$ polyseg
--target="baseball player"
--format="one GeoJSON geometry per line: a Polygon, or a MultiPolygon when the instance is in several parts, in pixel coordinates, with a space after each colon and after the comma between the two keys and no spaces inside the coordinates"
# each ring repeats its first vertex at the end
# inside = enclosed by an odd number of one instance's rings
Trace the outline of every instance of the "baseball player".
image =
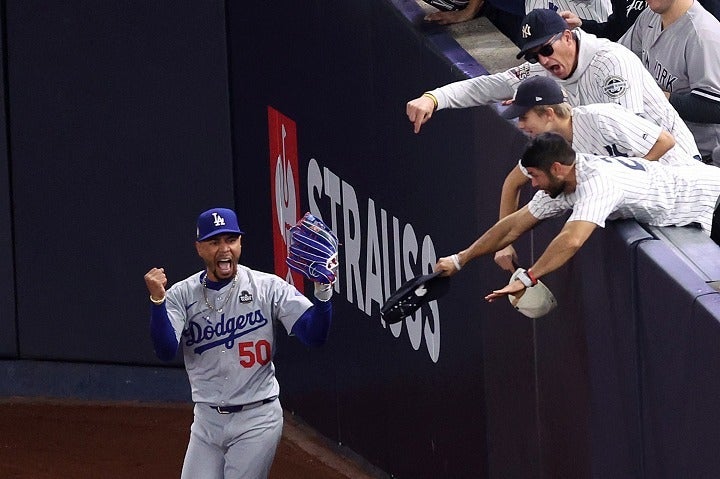
{"type": "Polygon", "coordinates": [[[586,18],[600,22],[605,22],[613,11],[613,6],[610,0],[525,0],[525,12],[528,13],[536,9],[550,9],[557,12],[568,11],[573,12],[582,18],[586,18]]]}
{"type": "Polygon", "coordinates": [[[616,42],[630,27],[635,21],[639,14],[646,8],[647,4],[646,0],[612,0],[612,13],[608,16],[606,21],[599,21],[586,17],[581,16],[574,12],[569,10],[559,11],[559,13],[567,22],[571,28],[582,27],[584,31],[616,42]]]}
{"type": "MultiPolygon", "coordinates": [[[[634,114],[615,104],[607,103],[586,105],[573,108],[567,103],[565,95],[558,83],[548,77],[536,76],[523,81],[518,88],[513,104],[500,115],[507,119],[518,118],[518,127],[532,138],[543,132],[558,132],[577,152],[618,157],[640,157],[670,165],[693,165],[701,158],[689,131],[680,130],[677,138],[657,125],[634,114]]],[[[507,176],[502,188],[500,207],[500,219],[518,210],[519,190],[530,180],[526,172],[519,163],[507,176]]],[[[513,261],[517,264],[517,256],[513,246],[509,246],[495,253],[495,262],[502,268],[512,272],[515,268],[513,261]]]]}
{"type": "Polygon", "coordinates": [[[434,268],[446,275],[454,274],[474,258],[495,252],[516,240],[521,235],[536,226],[540,221],[572,211],[563,228],[533,265],[515,281],[485,297],[488,302],[509,294],[516,295],[524,289],[535,285],[538,279],[564,265],[585,242],[597,227],[604,227],[607,220],[633,218],[639,222],[657,226],[682,226],[696,224],[716,242],[720,241],[719,232],[713,230],[713,216],[720,193],[720,169],[698,162],[691,166],[670,166],[640,158],[616,158],[576,153],[562,136],[556,133],[543,133],[534,139],[522,156],[522,164],[531,176],[533,186],[539,190],[525,207],[499,221],[467,248],[454,255],[440,258],[434,268]]]}
{"type": "Polygon", "coordinates": [[[315,346],[323,344],[328,336],[332,313],[330,284],[315,283],[315,297],[312,302],[291,285],[275,275],[253,270],[239,264],[242,233],[233,210],[213,207],[198,217],[196,249],[206,268],[166,289],[167,279],[164,268],[152,268],[144,277],[152,301],[151,336],[157,357],[164,360],[172,359],[181,343],[194,404],[194,419],[182,471],[182,479],[267,478],[281,435],[283,422],[282,409],[278,399],[279,388],[272,359],[275,348],[274,324],[278,322],[305,344],[315,346]]]}
{"type": "Polygon", "coordinates": [[[720,145],[720,22],[703,8],[696,0],[650,0],[648,9],[642,12],[635,23],[618,41],[639,56],[654,80],[667,95],[670,102],[685,121],[693,134],[699,149],[705,161],[710,161],[713,150],[720,145]]]}
{"type": "Polygon", "coordinates": [[[648,71],[631,51],[615,42],[598,38],[579,29],[569,30],[567,23],[554,11],[541,9],[530,12],[525,18],[522,31],[524,44],[518,57],[525,55],[527,62],[501,73],[486,75],[452,83],[428,92],[406,104],[406,112],[409,120],[413,123],[415,133],[419,132],[422,125],[430,119],[434,111],[445,108],[463,108],[481,105],[512,98],[520,82],[533,76],[543,75],[554,79],[564,88],[568,96],[568,103],[575,106],[597,103],[616,103],[644,118],[652,121],[677,137],[679,132],[688,129],[669,102],[648,71]]]}

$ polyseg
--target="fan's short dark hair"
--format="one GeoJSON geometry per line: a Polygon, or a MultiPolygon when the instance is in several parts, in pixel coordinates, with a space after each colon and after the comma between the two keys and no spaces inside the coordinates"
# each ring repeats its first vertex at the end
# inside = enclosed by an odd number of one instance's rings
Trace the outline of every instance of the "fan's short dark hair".
{"type": "Polygon", "coordinates": [[[521,163],[524,168],[534,167],[546,172],[550,171],[550,167],[554,162],[558,162],[564,165],[572,165],[575,160],[575,152],[567,141],[560,134],[550,132],[538,135],[530,144],[526,149],[521,158],[521,163]]]}

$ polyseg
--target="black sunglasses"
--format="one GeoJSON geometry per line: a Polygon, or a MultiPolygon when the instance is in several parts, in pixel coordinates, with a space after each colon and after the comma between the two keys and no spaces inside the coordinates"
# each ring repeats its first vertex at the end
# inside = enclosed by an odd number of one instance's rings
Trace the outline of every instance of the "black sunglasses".
{"type": "Polygon", "coordinates": [[[538,49],[533,51],[528,52],[524,55],[524,59],[528,62],[534,64],[538,62],[538,56],[541,55],[547,57],[553,55],[554,51],[552,44],[560,38],[564,32],[560,32],[551,38],[549,42],[545,44],[538,49]]]}

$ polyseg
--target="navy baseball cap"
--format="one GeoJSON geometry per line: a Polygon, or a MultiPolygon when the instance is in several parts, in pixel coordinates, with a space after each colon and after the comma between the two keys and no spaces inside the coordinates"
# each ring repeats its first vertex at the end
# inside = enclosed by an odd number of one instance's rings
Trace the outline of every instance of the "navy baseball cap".
{"type": "Polygon", "coordinates": [[[541,46],[551,39],[555,35],[571,28],[566,21],[555,11],[551,9],[534,9],[527,14],[523,20],[520,39],[520,52],[515,58],[520,59],[529,51],[541,46]]]}
{"type": "Polygon", "coordinates": [[[233,210],[225,208],[213,208],[200,214],[197,221],[197,241],[204,241],[216,235],[225,233],[238,234],[243,234],[243,232],[239,227],[236,215],[233,210]]]}
{"type": "Polygon", "coordinates": [[[523,81],[519,86],[512,104],[500,114],[503,118],[510,119],[516,118],[522,115],[537,105],[552,105],[564,103],[567,99],[561,86],[554,80],[548,77],[542,76],[534,76],[523,81]]]}

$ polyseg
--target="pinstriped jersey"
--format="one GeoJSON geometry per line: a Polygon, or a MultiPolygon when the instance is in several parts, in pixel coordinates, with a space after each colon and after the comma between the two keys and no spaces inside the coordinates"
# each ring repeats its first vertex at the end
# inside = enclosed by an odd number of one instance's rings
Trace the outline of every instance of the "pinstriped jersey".
{"type": "Polygon", "coordinates": [[[275,275],[256,271],[238,264],[237,282],[228,284],[217,291],[203,287],[204,270],[168,288],[166,295],[167,313],[183,351],[185,365],[191,386],[193,402],[218,406],[246,404],[275,396],[280,392],[272,360],[275,346],[274,324],[278,320],[289,332],[301,315],[312,306],[312,302],[291,285],[275,275]]]}
{"type": "MultiPolygon", "coordinates": [[[[654,81],[665,91],[672,93],[684,93],[692,91],[692,94],[720,104],[720,23],[695,0],[687,13],[663,30],[660,15],[648,8],[641,13],[634,24],[619,41],[639,56],[647,69],[651,72],[654,81]]],[[[720,142],[720,124],[686,122],[693,134],[701,153],[707,156],[720,142]]]]}
{"type": "MultiPolygon", "coordinates": [[[[604,103],[580,106],[572,109],[572,127],[573,137],[572,146],[575,151],[594,155],[630,157],[644,157],[655,144],[662,130],[661,126],[642,118],[615,104],[604,103]]],[[[698,152],[693,139],[689,132],[678,132],[675,145],[658,160],[668,165],[691,165],[697,162],[698,152]]]]}
{"type": "Polygon", "coordinates": [[[594,20],[600,22],[606,22],[608,17],[612,12],[612,4],[610,0],[525,0],[525,10],[526,14],[535,9],[551,9],[558,12],[563,11],[570,11],[576,14],[580,18],[594,20]]]}
{"type": "Polygon", "coordinates": [[[574,29],[579,45],[578,66],[571,76],[564,80],[555,77],[539,64],[524,63],[507,71],[473,78],[452,83],[431,91],[438,101],[438,108],[463,108],[487,104],[512,98],[521,81],[534,75],[544,75],[554,79],[564,88],[568,95],[568,103],[573,107],[595,103],[616,103],[636,114],[657,124],[678,138],[691,134],[687,127],[636,55],[620,44],[588,34],[580,29],[574,29]]]}
{"type": "Polygon", "coordinates": [[[698,224],[708,236],[711,230],[713,213],[720,191],[720,168],[698,162],[692,166],[670,166],[638,158],[615,158],[577,153],[575,162],[576,188],[573,193],[562,193],[553,199],[543,191],[538,191],[528,204],[529,212],[538,219],[551,218],[572,209],[568,221],[588,221],[604,228],[606,220],[633,218],[639,222],[655,226],[679,226],[698,224]]]}

